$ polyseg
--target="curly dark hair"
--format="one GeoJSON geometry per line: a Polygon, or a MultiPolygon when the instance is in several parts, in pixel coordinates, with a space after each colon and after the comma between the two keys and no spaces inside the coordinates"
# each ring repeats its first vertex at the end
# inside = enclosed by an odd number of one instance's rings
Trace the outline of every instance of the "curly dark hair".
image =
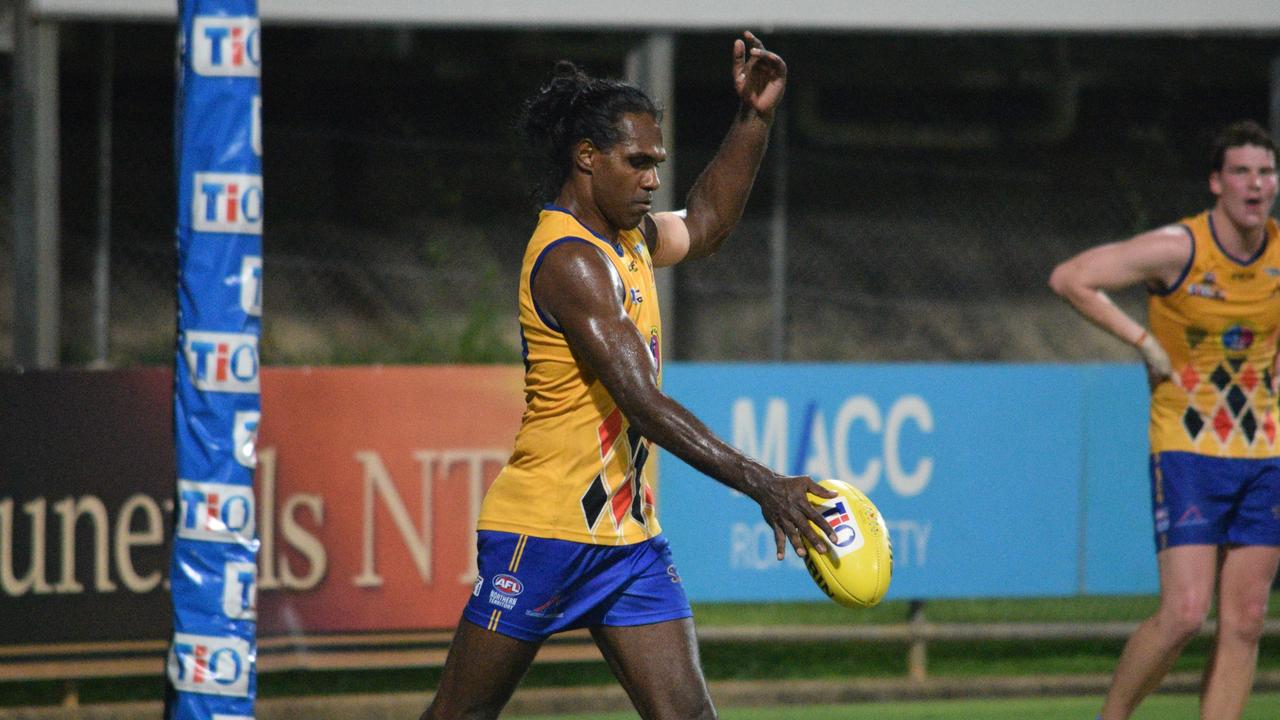
{"type": "Polygon", "coordinates": [[[646,93],[634,85],[613,79],[593,78],[569,61],[561,60],[556,63],[551,79],[525,103],[517,125],[527,143],[538,150],[543,169],[537,192],[541,203],[553,201],[569,177],[572,166],[571,150],[579,140],[586,139],[605,152],[622,139],[618,124],[624,113],[649,114],[660,120],[661,111],[646,93]]]}
{"type": "Polygon", "coordinates": [[[1226,151],[1231,148],[1251,145],[1269,149],[1274,155],[1276,151],[1275,143],[1265,128],[1255,121],[1249,120],[1244,120],[1230,124],[1219,132],[1213,139],[1210,172],[1222,171],[1226,151]]]}

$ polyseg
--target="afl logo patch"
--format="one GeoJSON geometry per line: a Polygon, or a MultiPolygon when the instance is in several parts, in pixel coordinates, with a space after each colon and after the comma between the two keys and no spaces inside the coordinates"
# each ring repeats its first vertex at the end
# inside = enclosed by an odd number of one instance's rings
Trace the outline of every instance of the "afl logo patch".
{"type": "Polygon", "coordinates": [[[492,581],[492,585],[497,591],[506,596],[513,597],[520,595],[523,591],[523,586],[522,582],[513,576],[506,574],[501,574],[494,577],[492,581]]]}

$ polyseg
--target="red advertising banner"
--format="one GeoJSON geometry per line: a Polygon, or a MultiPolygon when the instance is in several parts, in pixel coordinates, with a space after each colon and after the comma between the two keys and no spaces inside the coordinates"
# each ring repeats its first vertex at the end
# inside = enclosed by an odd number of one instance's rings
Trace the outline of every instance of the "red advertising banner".
{"type": "Polygon", "coordinates": [[[263,380],[263,418],[258,448],[259,576],[259,633],[264,637],[296,632],[299,626],[318,633],[453,627],[475,577],[474,523],[483,494],[509,456],[523,407],[522,372],[519,368],[468,367],[267,370],[263,380]]]}
{"type": "MultiPolygon", "coordinates": [[[[357,633],[415,632],[454,627],[474,577],[474,522],[484,491],[508,457],[524,406],[520,367],[457,367],[268,368],[262,372],[262,418],[257,446],[258,617],[260,638],[357,633]]],[[[163,641],[169,632],[165,545],[172,529],[174,464],[169,369],[0,373],[0,548],[0,669],[6,661],[47,656],[61,644],[163,641]]]]}

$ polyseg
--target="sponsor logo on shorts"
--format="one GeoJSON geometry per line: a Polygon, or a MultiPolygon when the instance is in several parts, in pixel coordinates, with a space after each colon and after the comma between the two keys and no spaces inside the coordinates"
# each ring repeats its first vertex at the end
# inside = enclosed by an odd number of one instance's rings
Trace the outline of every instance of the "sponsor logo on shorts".
{"type": "Polygon", "coordinates": [[[673,565],[667,565],[666,572],[669,578],[672,583],[680,583],[681,579],[679,576],[675,566],[673,565]]]}
{"type": "Polygon", "coordinates": [[[496,590],[506,595],[514,597],[520,595],[523,591],[523,585],[521,581],[513,576],[508,574],[501,574],[494,577],[493,581],[493,585],[496,590]]]}
{"type": "Polygon", "coordinates": [[[1199,508],[1195,505],[1191,505],[1174,524],[1174,528],[1178,527],[1195,526],[1207,524],[1208,520],[1204,518],[1199,508]]]}
{"type": "Polygon", "coordinates": [[[505,595],[496,590],[491,590],[489,594],[489,603],[504,609],[509,610],[516,606],[517,598],[505,595]]]}
{"type": "Polygon", "coordinates": [[[1170,525],[1168,510],[1164,506],[1156,509],[1154,514],[1155,526],[1157,532],[1161,533],[1168,532],[1170,525]]]}
{"type": "Polygon", "coordinates": [[[495,576],[491,581],[492,589],[489,595],[490,604],[509,610],[515,607],[518,597],[524,590],[522,581],[506,573],[495,576]]]}
{"type": "Polygon", "coordinates": [[[484,583],[484,579],[482,576],[478,576],[475,581],[473,588],[473,593],[472,593],[474,597],[479,597],[484,583]]]}
{"type": "Polygon", "coordinates": [[[532,617],[553,619],[563,617],[565,613],[556,611],[561,600],[561,596],[557,593],[544,603],[531,610],[527,610],[525,614],[532,617]]]}

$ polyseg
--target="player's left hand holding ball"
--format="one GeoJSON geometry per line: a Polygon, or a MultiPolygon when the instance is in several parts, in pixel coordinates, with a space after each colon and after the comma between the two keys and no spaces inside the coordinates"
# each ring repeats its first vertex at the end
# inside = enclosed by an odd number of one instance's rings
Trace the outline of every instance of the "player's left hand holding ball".
{"type": "Polygon", "coordinates": [[[835,497],[835,493],[805,476],[781,476],[755,463],[748,470],[753,470],[743,491],[759,505],[762,515],[774,533],[778,560],[784,560],[788,539],[799,557],[803,557],[817,547],[819,552],[825,552],[828,546],[836,540],[835,532],[825,525],[820,509],[811,503],[812,496],[835,497]]]}
{"type": "Polygon", "coordinates": [[[870,607],[878,604],[887,592],[892,576],[892,547],[884,519],[872,501],[858,489],[844,482],[829,479],[819,482],[823,488],[834,492],[835,498],[811,496],[810,500],[822,512],[825,528],[833,531],[836,537],[828,552],[808,552],[804,562],[813,580],[829,597],[845,607],[870,607]]]}

